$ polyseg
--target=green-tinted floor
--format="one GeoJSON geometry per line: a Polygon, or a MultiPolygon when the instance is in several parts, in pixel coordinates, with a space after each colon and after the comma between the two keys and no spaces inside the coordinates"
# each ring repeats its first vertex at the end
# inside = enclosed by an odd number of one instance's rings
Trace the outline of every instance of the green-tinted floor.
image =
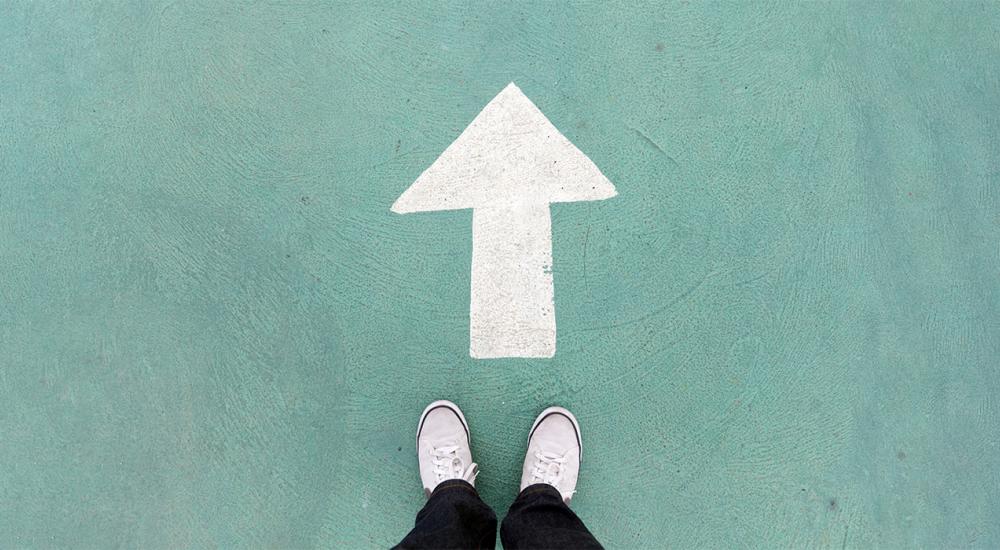
{"type": "Polygon", "coordinates": [[[586,451],[574,509],[609,548],[1000,547],[1000,8],[996,3],[504,2],[27,2],[0,2],[0,547],[149,548],[386,548],[404,535],[423,501],[413,448],[416,418],[427,401],[449,397],[464,408],[472,428],[481,495],[501,513],[515,497],[527,430],[542,407],[563,404],[580,417],[586,451]],[[618,197],[551,207],[558,344],[554,359],[477,360],[469,357],[470,211],[396,215],[389,206],[511,80],[614,182],[618,197]]]}

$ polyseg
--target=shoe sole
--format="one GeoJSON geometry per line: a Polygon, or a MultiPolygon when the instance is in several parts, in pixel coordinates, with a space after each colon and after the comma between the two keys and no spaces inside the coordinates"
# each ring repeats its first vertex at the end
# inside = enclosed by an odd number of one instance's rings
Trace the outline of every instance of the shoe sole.
{"type": "Polygon", "coordinates": [[[416,434],[416,446],[418,454],[419,452],[419,439],[426,416],[433,410],[440,408],[447,408],[456,414],[460,420],[464,428],[471,448],[471,432],[467,422],[460,408],[453,402],[446,400],[438,400],[431,403],[425,408],[420,417],[416,434]]]}
{"type": "Polygon", "coordinates": [[[529,433],[528,441],[530,446],[530,441],[538,425],[548,416],[555,414],[559,414],[569,419],[574,427],[579,449],[579,459],[582,464],[582,440],[580,428],[577,420],[573,414],[568,410],[562,407],[556,406],[545,408],[536,418],[529,433]]]}

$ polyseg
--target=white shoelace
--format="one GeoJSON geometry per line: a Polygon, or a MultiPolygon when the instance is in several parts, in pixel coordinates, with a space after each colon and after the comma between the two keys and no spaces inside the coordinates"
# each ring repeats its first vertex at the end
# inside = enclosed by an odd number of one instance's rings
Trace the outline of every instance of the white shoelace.
{"type": "Polygon", "coordinates": [[[447,446],[437,447],[432,446],[429,450],[432,457],[432,462],[434,466],[434,472],[439,483],[445,480],[452,479],[462,479],[470,483],[474,481],[478,473],[478,467],[476,463],[471,463],[467,468],[462,458],[457,455],[457,451],[460,449],[460,445],[445,445],[447,446]]]}
{"type": "Polygon", "coordinates": [[[562,475],[562,466],[567,460],[566,456],[559,455],[545,451],[536,451],[535,456],[536,459],[533,465],[531,483],[545,483],[557,487],[562,475]]]}

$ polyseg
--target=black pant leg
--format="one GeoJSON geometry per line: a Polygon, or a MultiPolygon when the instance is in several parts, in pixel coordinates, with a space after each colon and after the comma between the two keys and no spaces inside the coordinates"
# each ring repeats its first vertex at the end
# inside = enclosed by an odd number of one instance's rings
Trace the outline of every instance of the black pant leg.
{"type": "Polygon", "coordinates": [[[540,549],[599,549],[603,548],[572,510],[564,502],[558,490],[548,484],[535,484],[525,488],[511,506],[501,526],[501,540],[505,550],[540,549]]]}
{"type": "Polygon", "coordinates": [[[495,545],[497,522],[495,514],[480,498],[472,485],[462,480],[448,480],[438,485],[425,505],[417,515],[414,528],[395,548],[406,549],[493,549],[495,545]]]}

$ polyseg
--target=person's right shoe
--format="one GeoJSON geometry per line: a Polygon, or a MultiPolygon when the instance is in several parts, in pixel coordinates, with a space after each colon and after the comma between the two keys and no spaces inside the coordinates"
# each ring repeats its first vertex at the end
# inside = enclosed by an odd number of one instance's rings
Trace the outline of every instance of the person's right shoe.
{"type": "Polygon", "coordinates": [[[567,504],[574,493],[578,477],[582,453],[582,446],[578,421],[569,411],[561,407],[548,407],[536,418],[529,436],[528,447],[523,468],[520,489],[523,490],[530,485],[542,483],[554,486],[560,493],[567,504]]]}

